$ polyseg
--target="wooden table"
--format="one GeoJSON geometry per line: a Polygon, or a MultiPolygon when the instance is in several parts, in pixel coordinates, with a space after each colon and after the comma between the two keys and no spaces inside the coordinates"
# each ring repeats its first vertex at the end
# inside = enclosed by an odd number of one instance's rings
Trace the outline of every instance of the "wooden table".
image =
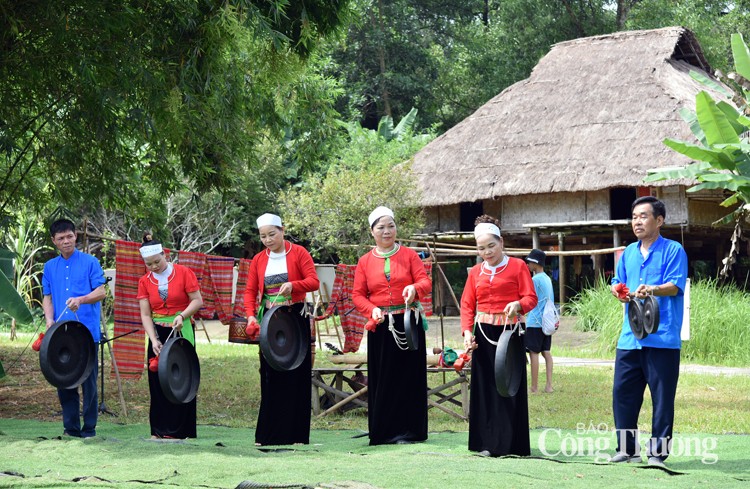
{"type": "MultiPolygon", "coordinates": [[[[346,367],[314,368],[312,372],[312,408],[315,415],[321,417],[340,410],[351,403],[356,407],[362,407],[367,409],[367,402],[360,398],[367,393],[368,387],[357,380],[356,375],[366,375],[368,368],[360,366],[346,367]],[[334,404],[321,413],[320,399],[321,389],[334,404]]],[[[433,388],[428,388],[428,409],[436,408],[450,415],[462,420],[468,420],[469,408],[469,385],[467,372],[456,372],[453,368],[427,367],[428,385],[430,377],[436,374],[441,375],[440,384],[433,388]],[[453,406],[459,407],[459,411],[452,409],[453,406]]]]}

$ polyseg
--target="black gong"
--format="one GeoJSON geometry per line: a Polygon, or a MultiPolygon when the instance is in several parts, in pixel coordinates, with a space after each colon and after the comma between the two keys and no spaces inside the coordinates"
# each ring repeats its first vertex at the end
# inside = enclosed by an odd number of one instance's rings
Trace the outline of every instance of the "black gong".
{"type": "Polygon", "coordinates": [[[513,340],[514,330],[510,330],[506,329],[501,333],[496,348],[494,369],[496,388],[499,394],[504,397],[512,397],[516,395],[520,387],[523,372],[522,369],[525,369],[525,352],[521,341],[513,340]]]}
{"type": "Polygon", "coordinates": [[[167,399],[174,404],[183,404],[191,402],[197,394],[200,381],[200,370],[199,361],[194,347],[185,337],[172,337],[163,346],[159,356],[158,367],[158,377],[162,391],[167,399]]]}
{"type": "Polygon", "coordinates": [[[659,311],[659,304],[657,298],[650,294],[643,302],[643,321],[644,329],[647,334],[653,334],[658,330],[660,318],[659,311]]]}
{"type": "Polygon", "coordinates": [[[404,329],[408,350],[414,351],[418,349],[419,343],[418,320],[415,320],[416,313],[408,309],[404,312],[404,329]]]}
{"type": "Polygon", "coordinates": [[[91,333],[83,323],[73,320],[64,320],[53,324],[47,331],[42,341],[39,356],[41,369],[48,382],[59,389],[70,389],[78,387],[91,373],[92,369],[96,368],[96,346],[91,333]]]}
{"type": "Polygon", "coordinates": [[[308,327],[304,323],[303,318],[300,314],[301,308],[293,305],[277,305],[266,311],[261,322],[260,331],[260,346],[262,354],[271,367],[278,371],[289,371],[298,368],[304,360],[310,348],[309,341],[305,341],[306,336],[303,332],[303,328],[308,327]]]}
{"type": "Polygon", "coordinates": [[[644,327],[644,323],[643,304],[637,299],[631,299],[628,306],[628,316],[630,327],[636,339],[643,339],[649,334],[644,327]]]}

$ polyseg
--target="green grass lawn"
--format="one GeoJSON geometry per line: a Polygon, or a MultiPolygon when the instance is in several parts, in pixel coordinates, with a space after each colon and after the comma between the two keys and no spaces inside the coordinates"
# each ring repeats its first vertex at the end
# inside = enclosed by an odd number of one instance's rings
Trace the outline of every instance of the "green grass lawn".
{"type": "Polygon", "coordinates": [[[473,455],[466,450],[467,432],[432,432],[425,444],[370,447],[357,430],[316,430],[311,432],[311,445],[262,450],[253,446],[253,430],[245,428],[199,426],[198,439],[181,442],[155,442],[147,439],[148,426],[138,424],[120,425],[102,421],[99,427],[100,436],[92,440],[58,439],[59,423],[0,419],[0,471],[11,475],[0,478],[0,487],[156,487],[190,487],[233,488],[245,481],[253,481],[252,487],[328,487],[439,488],[467,486],[480,487],[603,487],[640,487],[668,483],[684,487],[728,487],[750,481],[750,437],[742,435],[718,435],[696,434],[682,438],[680,451],[668,460],[670,472],[637,464],[614,466],[599,462],[615,440],[610,433],[535,430],[531,432],[533,457],[488,459],[473,455]]]}
{"type": "MultiPolygon", "coordinates": [[[[334,487],[451,487],[459,485],[478,487],[525,487],[532,485],[563,487],[628,487],[652,485],[668,481],[681,487],[731,485],[750,478],[750,378],[683,373],[678,387],[675,429],[679,452],[667,461],[672,473],[643,466],[613,466],[597,463],[614,451],[611,404],[612,367],[561,367],[554,370],[555,393],[530,395],[529,405],[533,458],[483,459],[467,451],[467,423],[430,409],[430,438],[426,444],[368,447],[366,437],[358,437],[368,428],[364,410],[312,419],[311,444],[279,451],[261,451],[252,444],[259,400],[257,346],[199,343],[202,379],[198,402],[199,439],[178,443],[148,441],[148,392],[146,378],[123,384],[129,415],[121,414],[114,381],[107,374],[106,403],[119,417],[101,416],[96,440],[57,439],[63,430],[55,391],[38,372],[38,357],[30,349],[21,355],[28,338],[13,342],[0,334],[0,356],[9,375],[0,381],[0,472],[20,474],[0,477],[0,487],[153,487],[153,482],[174,487],[235,487],[244,480],[262,484],[254,487],[289,484],[334,487]],[[345,485],[346,481],[357,481],[357,485],[345,485]]],[[[647,394],[640,417],[644,437],[650,433],[651,404],[647,394]]],[[[331,365],[324,354],[319,354],[315,365],[331,365]]],[[[439,375],[430,375],[431,384],[441,380],[439,375]]]]}

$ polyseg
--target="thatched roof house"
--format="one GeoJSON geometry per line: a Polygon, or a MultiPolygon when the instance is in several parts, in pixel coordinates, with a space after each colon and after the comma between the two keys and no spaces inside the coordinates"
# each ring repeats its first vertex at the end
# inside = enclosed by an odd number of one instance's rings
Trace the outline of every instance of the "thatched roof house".
{"type": "Polygon", "coordinates": [[[695,94],[706,88],[690,77],[691,69],[711,72],[694,34],[685,28],[671,27],[656,30],[623,32],[557,43],[535,68],[529,78],[512,85],[416,154],[413,164],[428,217],[428,231],[468,231],[475,215],[484,212],[499,216],[506,230],[529,233],[528,223],[600,222],[629,218],[632,199],[647,192],[658,195],[668,203],[668,224],[685,226],[692,223],[708,224],[720,214],[715,202],[694,211],[683,182],[660,182],[644,188],[643,179],[650,168],[683,165],[689,161],[661,143],[667,137],[693,141],[688,125],[678,115],[682,107],[695,108],[695,94]]]}

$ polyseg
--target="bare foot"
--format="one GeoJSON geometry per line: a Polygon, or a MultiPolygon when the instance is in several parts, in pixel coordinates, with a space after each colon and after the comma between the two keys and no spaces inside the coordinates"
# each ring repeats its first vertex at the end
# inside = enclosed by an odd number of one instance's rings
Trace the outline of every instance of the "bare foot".
{"type": "Polygon", "coordinates": [[[532,387],[531,389],[530,387],[530,391],[533,395],[534,394],[538,393],[538,388],[536,388],[532,387]]]}
{"type": "Polygon", "coordinates": [[[544,390],[544,392],[549,393],[553,393],[554,391],[554,390],[551,386],[547,386],[544,390]]]}

